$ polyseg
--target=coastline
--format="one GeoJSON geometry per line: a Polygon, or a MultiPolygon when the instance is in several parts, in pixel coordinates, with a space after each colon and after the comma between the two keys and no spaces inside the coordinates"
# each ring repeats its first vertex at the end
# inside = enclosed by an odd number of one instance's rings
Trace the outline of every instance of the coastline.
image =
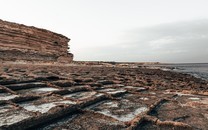
{"type": "Polygon", "coordinates": [[[104,127],[108,129],[173,129],[194,129],[192,128],[205,129],[208,127],[207,123],[208,117],[206,110],[208,107],[208,82],[204,80],[185,74],[157,69],[150,69],[144,66],[140,66],[133,64],[111,64],[107,63],[97,64],[86,63],[78,64],[74,63],[69,65],[64,65],[6,64],[0,64],[0,108],[0,129],[15,129],[19,128],[24,129],[36,128],[45,129],[74,129],[78,127],[82,129],[88,128],[93,129],[104,127]],[[11,117],[15,117],[17,120],[10,120],[11,117]],[[30,124],[25,126],[25,123],[30,124]]]}
{"type": "Polygon", "coordinates": [[[181,63],[179,64],[164,64],[152,65],[148,65],[149,68],[158,69],[160,69],[166,71],[178,72],[180,73],[189,74],[197,78],[203,79],[204,80],[208,80],[208,64],[206,63],[181,63]]]}

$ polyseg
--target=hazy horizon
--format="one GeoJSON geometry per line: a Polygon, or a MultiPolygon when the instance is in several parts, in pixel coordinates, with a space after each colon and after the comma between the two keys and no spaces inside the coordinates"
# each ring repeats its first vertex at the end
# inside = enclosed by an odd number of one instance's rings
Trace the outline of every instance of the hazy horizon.
{"type": "Polygon", "coordinates": [[[0,0],[0,7],[1,15],[0,19],[8,21],[46,29],[58,33],[65,35],[71,39],[69,43],[71,52],[75,55],[74,60],[79,61],[107,61],[130,62],[150,62],[173,63],[208,63],[208,7],[207,9],[208,1],[204,0],[194,1],[196,0],[169,0],[171,1],[163,0],[109,0],[102,1],[100,0],[75,0],[61,1],[55,0],[51,1],[47,0],[17,0],[19,1],[9,0],[6,1],[0,0]]]}

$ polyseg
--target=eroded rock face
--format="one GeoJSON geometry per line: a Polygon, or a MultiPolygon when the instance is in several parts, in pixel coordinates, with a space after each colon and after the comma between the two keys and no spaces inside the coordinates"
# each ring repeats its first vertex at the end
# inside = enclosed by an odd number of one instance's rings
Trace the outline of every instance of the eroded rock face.
{"type": "Polygon", "coordinates": [[[73,57],[72,53],[68,53],[68,43],[70,39],[60,34],[54,33],[50,31],[44,29],[40,29],[35,27],[26,26],[21,24],[18,24],[0,20],[0,61],[18,61],[41,62],[51,63],[55,62],[62,63],[68,63],[72,61],[73,57]]]}

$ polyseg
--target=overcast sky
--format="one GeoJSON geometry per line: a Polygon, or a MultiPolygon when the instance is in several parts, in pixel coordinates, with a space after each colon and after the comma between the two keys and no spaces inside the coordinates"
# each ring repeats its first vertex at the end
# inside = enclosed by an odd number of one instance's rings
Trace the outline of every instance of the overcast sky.
{"type": "Polygon", "coordinates": [[[71,39],[70,43],[71,51],[75,55],[75,60],[91,60],[114,61],[159,62],[208,62],[208,0],[0,0],[0,19],[34,26],[47,29],[65,35],[71,39]]]}

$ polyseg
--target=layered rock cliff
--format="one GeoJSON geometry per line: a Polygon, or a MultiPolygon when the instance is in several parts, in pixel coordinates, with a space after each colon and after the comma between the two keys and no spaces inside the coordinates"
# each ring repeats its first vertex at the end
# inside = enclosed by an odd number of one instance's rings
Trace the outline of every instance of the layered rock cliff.
{"type": "Polygon", "coordinates": [[[68,53],[68,43],[70,39],[60,34],[55,33],[44,29],[40,29],[35,27],[27,26],[21,24],[13,23],[1,20],[0,21],[0,61],[24,61],[29,62],[60,63],[69,63],[73,60],[73,55],[70,53],[68,53]]]}

